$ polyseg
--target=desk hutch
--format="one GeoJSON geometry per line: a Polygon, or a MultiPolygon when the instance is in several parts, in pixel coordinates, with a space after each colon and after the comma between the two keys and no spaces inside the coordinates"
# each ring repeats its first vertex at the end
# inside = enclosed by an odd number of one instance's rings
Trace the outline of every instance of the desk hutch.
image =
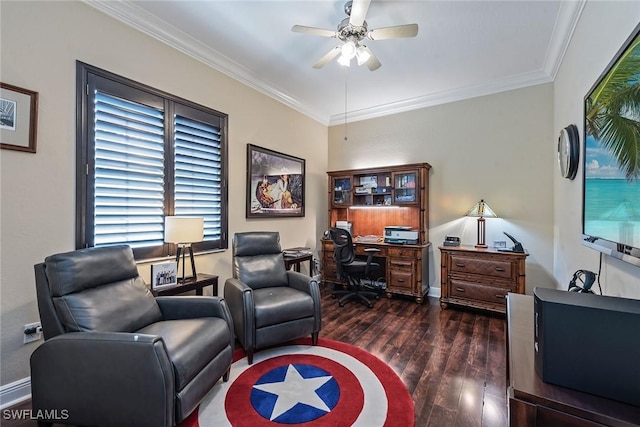
{"type": "MultiPolygon", "coordinates": [[[[335,227],[338,221],[346,221],[351,223],[351,231],[356,247],[356,254],[365,256],[365,248],[375,248],[379,250],[374,259],[381,267],[375,279],[383,278],[387,285],[386,294],[389,298],[394,294],[411,296],[420,304],[429,290],[428,253],[430,243],[428,237],[428,188],[430,164],[425,163],[396,166],[328,172],[328,210],[329,227],[335,227]],[[414,244],[401,244],[383,243],[384,226],[407,226],[418,231],[418,242],[414,244]]],[[[329,239],[322,239],[322,276],[325,283],[340,284],[333,254],[333,242],[329,239]]]]}

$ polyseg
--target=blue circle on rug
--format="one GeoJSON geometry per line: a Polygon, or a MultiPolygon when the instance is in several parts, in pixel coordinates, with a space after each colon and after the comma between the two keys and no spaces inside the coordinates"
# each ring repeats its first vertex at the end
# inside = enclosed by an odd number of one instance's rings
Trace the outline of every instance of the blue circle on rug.
{"type": "Polygon", "coordinates": [[[289,364],[274,368],[263,375],[255,382],[250,395],[250,402],[258,414],[268,420],[284,424],[298,424],[315,420],[327,414],[337,405],[340,398],[340,389],[337,382],[330,373],[316,366],[305,364],[289,364]]]}

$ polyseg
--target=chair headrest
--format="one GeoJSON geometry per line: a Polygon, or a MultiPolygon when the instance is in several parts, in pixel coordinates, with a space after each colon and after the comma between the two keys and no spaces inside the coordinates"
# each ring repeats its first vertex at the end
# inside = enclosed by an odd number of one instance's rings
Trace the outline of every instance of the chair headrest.
{"type": "Polygon", "coordinates": [[[244,232],[240,233],[235,233],[233,239],[233,257],[246,256],[250,256],[272,254],[276,254],[281,253],[281,247],[279,241],[279,232],[244,232]]]}
{"type": "Polygon", "coordinates": [[[46,274],[48,279],[53,297],[58,297],[82,291],[86,289],[93,288],[106,284],[138,277],[138,271],[131,248],[126,245],[114,246],[82,249],[50,256],[45,259],[46,274]]]}

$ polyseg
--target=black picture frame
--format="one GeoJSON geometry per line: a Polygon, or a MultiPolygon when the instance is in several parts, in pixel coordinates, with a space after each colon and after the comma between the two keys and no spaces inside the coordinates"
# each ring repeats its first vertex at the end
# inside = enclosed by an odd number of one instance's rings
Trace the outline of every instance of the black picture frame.
{"type": "Polygon", "coordinates": [[[246,218],[305,217],[305,159],[289,155],[247,143],[246,218]]]}

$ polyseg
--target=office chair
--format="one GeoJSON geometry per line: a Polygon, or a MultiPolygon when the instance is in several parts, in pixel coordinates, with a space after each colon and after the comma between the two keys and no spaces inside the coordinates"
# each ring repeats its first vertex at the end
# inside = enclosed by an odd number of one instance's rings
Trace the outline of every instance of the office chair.
{"type": "Polygon", "coordinates": [[[329,231],[330,237],[334,244],[334,255],[339,279],[347,282],[347,289],[343,290],[335,290],[331,293],[334,298],[339,295],[343,295],[339,302],[339,306],[343,306],[346,301],[352,299],[356,299],[364,302],[371,309],[373,305],[369,298],[378,298],[379,294],[376,292],[363,290],[361,280],[368,277],[372,271],[380,270],[380,265],[373,262],[373,256],[380,250],[373,248],[364,249],[368,256],[366,261],[357,260],[354,246],[351,235],[348,231],[338,228],[331,228],[329,231]]]}

